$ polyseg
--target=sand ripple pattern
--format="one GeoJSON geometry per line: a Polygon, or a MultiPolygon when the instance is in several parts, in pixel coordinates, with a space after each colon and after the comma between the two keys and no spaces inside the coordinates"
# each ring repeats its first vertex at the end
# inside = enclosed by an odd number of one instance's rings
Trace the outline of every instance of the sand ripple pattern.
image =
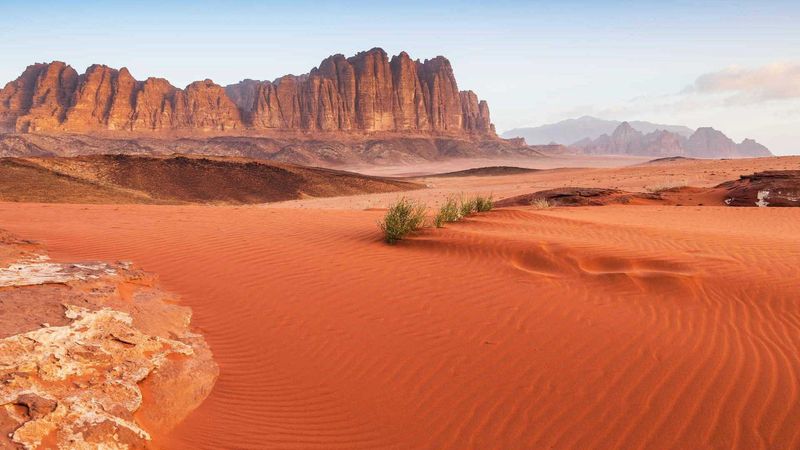
{"type": "Polygon", "coordinates": [[[426,233],[393,248],[380,244],[374,223],[380,212],[181,207],[46,206],[0,204],[0,227],[45,242],[54,258],[128,259],[160,275],[165,288],[178,292],[189,306],[220,364],[221,376],[209,399],[165,440],[167,448],[367,448],[486,449],[543,448],[572,449],[800,448],[800,211],[710,208],[613,207],[542,211],[515,209],[498,211],[426,233]]]}

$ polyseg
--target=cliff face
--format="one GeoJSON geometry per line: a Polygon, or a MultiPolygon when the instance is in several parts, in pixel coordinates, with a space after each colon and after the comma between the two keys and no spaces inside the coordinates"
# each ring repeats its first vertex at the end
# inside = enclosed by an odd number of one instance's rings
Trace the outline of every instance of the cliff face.
{"type": "Polygon", "coordinates": [[[585,139],[571,145],[587,154],[614,154],[656,156],[684,156],[708,158],[773,156],[767,148],[751,139],[745,139],[742,143],[738,144],[719,131],[709,127],[699,128],[687,139],[677,133],[661,130],[657,130],[647,134],[641,133],[630,126],[627,122],[622,122],[611,136],[604,134],[594,140],[585,139]]]}
{"type": "Polygon", "coordinates": [[[195,82],[183,89],[176,88],[164,79],[150,78],[143,82],[135,80],[126,68],[118,70],[100,65],[90,66],[82,76],[62,62],[29,66],[20,77],[0,90],[0,132],[52,132],[65,131],[82,133],[103,131],[190,132],[232,132],[250,130],[255,133],[275,131],[328,132],[410,132],[414,133],[495,136],[487,104],[470,91],[459,92],[450,62],[442,56],[422,62],[413,60],[404,52],[389,59],[385,51],[376,48],[349,58],[339,55],[330,56],[309,73],[301,76],[287,75],[273,81],[246,80],[224,88],[208,80],[195,82]]]}
{"type": "Polygon", "coordinates": [[[71,97],[76,89],[78,78],[77,72],[69,66],[60,62],[56,62],[49,64],[36,64],[28,67],[18,79],[6,85],[0,93],[0,125],[20,131],[31,131],[57,128],[64,120],[71,101],[71,97]]]}
{"type": "Polygon", "coordinates": [[[486,102],[479,102],[476,95],[470,91],[459,92],[449,61],[441,56],[424,62],[414,61],[404,52],[390,59],[382,49],[374,49],[349,58],[339,55],[329,57],[307,75],[299,76],[288,75],[272,82],[248,80],[225,87],[229,97],[235,100],[247,126],[259,130],[348,131],[381,132],[438,132],[458,134],[467,133],[494,134],[486,102]]]}

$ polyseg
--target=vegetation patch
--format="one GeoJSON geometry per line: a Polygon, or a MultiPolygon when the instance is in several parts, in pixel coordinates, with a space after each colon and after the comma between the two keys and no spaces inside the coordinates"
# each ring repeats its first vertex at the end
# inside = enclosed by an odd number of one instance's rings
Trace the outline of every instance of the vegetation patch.
{"type": "MultiPolygon", "coordinates": [[[[420,229],[425,225],[427,206],[423,203],[405,198],[401,198],[389,206],[387,213],[378,224],[384,235],[384,239],[388,244],[393,244],[402,239],[409,234],[420,229]]],[[[479,212],[488,212],[494,207],[493,197],[480,195],[468,198],[463,195],[459,198],[450,195],[433,216],[431,224],[437,228],[442,228],[447,223],[457,222],[463,218],[479,212]]]]}
{"type": "Polygon", "coordinates": [[[460,216],[463,218],[471,215],[477,211],[477,207],[476,202],[474,198],[470,198],[462,197],[459,206],[460,216]]]}
{"type": "Polygon", "coordinates": [[[433,222],[436,227],[439,228],[443,227],[445,223],[455,222],[460,219],[461,216],[458,201],[451,195],[440,208],[434,217],[433,222]]]}
{"type": "Polygon", "coordinates": [[[440,208],[434,217],[433,224],[438,228],[443,227],[445,223],[455,222],[465,217],[467,217],[477,212],[489,212],[493,207],[493,200],[491,196],[485,196],[479,195],[471,198],[467,198],[463,196],[458,200],[452,196],[448,197],[446,201],[440,208]]]}
{"type": "Polygon", "coordinates": [[[534,198],[530,203],[534,208],[539,209],[548,209],[554,206],[550,201],[545,198],[537,197],[539,198],[534,198]]]}
{"type": "Polygon", "coordinates": [[[427,207],[422,203],[404,198],[403,197],[390,206],[383,220],[379,222],[379,226],[384,234],[384,238],[387,243],[393,244],[405,237],[407,235],[423,227],[425,220],[427,207]]]}
{"type": "Polygon", "coordinates": [[[486,197],[482,196],[477,196],[475,199],[476,208],[477,212],[486,212],[490,211],[493,207],[494,202],[491,195],[486,197]]]}

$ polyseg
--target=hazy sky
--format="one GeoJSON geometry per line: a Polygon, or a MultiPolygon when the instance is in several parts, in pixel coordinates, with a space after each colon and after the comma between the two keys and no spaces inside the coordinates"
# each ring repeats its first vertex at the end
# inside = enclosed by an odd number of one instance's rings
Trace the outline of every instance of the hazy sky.
{"type": "Polygon", "coordinates": [[[800,1],[695,1],[596,1],[328,1],[136,1],[0,1],[0,85],[15,78],[30,63],[64,60],[81,72],[92,63],[128,67],[137,79],[161,75],[180,87],[196,79],[209,78],[223,85],[245,78],[272,79],[287,73],[305,73],[331,53],[353,54],[379,45],[392,55],[406,49],[414,59],[445,55],[452,61],[460,89],[472,89],[489,102],[493,119],[499,131],[521,126],[531,126],[586,114],[621,120],[639,119],[692,126],[714,126],[738,141],[752,136],[778,153],[800,153],[800,1]]]}

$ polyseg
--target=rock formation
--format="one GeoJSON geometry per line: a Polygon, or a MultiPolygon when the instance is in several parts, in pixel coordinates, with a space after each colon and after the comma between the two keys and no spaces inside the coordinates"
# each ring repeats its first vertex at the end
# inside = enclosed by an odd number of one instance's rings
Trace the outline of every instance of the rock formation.
{"type": "Polygon", "coordinates": [[[540,205],[548,205],[545,207],[560,206],[602,206],[612,204],[656,204],[661,203],[661,198],[658,194],[622,191],[617,189],[582,187],[563,187],[519,195],[494,202],[496,207],[506,207],[540,205]]]}
{"type": "Polygon", "coordinates": [[[800,170],[779,170],[777,171],[767,171],[741,176],[739,180],[730,181],[720,184],[717,188],[726,189],[725,204],[732,206],[787,207],[800,207],[800,170]]]}
{"type": "Polygon", "coordinates": [[[173,299],[154,285],[154,278],[123,263],[111,264],[96,262],[69,264],[51,262],[35,244],[19,240],[0,230],[0,393],[0,449],[64,448],[87,449],[148,448],[153,435],[167,432],[206,398],[216,380],[218,369],[203,338],[188,329],[191,313],[188,308],[175,305],[173,299]]]}
{"type": "Polygon", "coordinates": [[[272,81],[246,80],[224,88],[208,80],[195,82],[183,89],[176,88],[164,79],[150,78],[144,81],[136,81],[125,67],[119,70],[96,64],[80,75],[63,62],[31,65],[17,80],[8,83],[0,92],[0,132],[39,133],[72,132],[76,133],[109,132],[115,133],[134,132],[165,134],[234,133],[267,134],[271,132],[340,132],[355,133],[396,132],[419,134],[495,136],[487,104],[470,91],[459,91],[450,62],[441,56],[422,62],[412,59],[404,52],[390,59],[382,49],[376,48],[348,58],[338,54],[327,58],[307,75],[287,75],[272,81]]]}
{"type": "Polygon", "coordinates": [[[76,71],[66,64],[59,62],[55,62],[48,64],[36,64],[28,67],[18,79],[6,85],[0,92],[0,126],[25,132],[58,128],[65,118],[70,105],[78,83],[78,75],[76,71]]]}
{"type": "Polygon", "coordinates": [[[611,135],[604,134],[593,140],[586,138],[571,145],[586,154],[609,154],[655,156],[659,157],[672,156],[682,156],[708,158],[772,156],[767,148],[751,139],[745,139],[742,143],[737,144],[721,132],[710,127],[698,128],[688,139],[677,133],[663,130],[657,130],[647,134],[642,133],[636,130],[627,122],[622,122],[611,135]]]}

